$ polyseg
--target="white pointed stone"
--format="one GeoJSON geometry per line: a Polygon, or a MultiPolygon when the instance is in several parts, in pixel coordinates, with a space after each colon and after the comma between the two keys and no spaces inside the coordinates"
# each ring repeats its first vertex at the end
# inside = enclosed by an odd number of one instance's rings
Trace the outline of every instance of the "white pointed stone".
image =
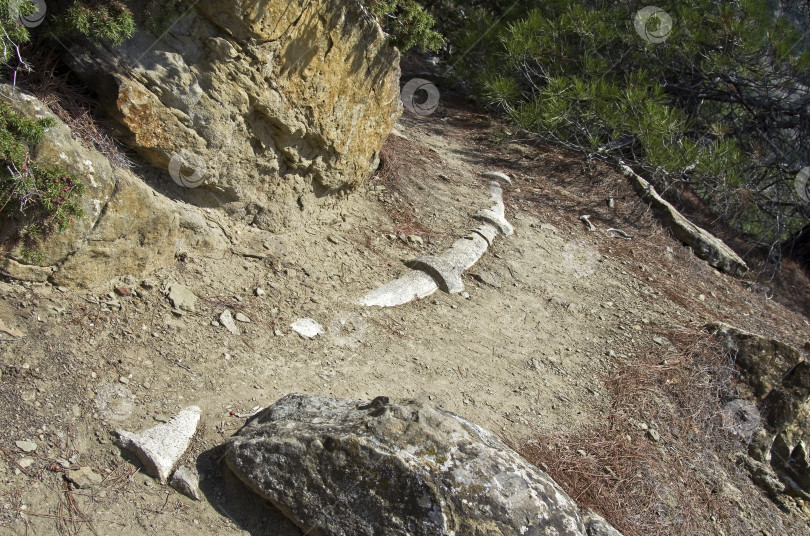
{"type": "Polygon", "coordinates": [[[117,443],[122,447],[136,454],[149,474],[158,478],[162,483],[166,483],[168,478],[177,462],[186,451],[192,438],[196,431],[200,416],[200,407],[190,405],[167,422],[139,433],[133,433],[117,429],[118,439],[117,443]]]}

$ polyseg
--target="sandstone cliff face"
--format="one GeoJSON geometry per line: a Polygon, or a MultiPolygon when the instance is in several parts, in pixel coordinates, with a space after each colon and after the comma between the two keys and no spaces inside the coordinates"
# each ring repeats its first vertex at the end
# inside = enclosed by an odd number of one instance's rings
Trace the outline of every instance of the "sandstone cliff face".
{"type": "Polygon", "coordinates": [[[388,44],[377,23],[355,0],[228,1],[203,0],[159,39],[143,31],[118,49],[72,49],[74,68],[97,90],[104,105],[120,126],[125,140],[151,164],[166,171],[165,181],[172,182],[169,171],[193,178],[195,188],[179,189],[177,196],[199,205],[224,207],[231,216],[273,232],[303,222],[326,194],[355,187],[377,167],[379,149],[400,113],[398,51],[388,44]]]}

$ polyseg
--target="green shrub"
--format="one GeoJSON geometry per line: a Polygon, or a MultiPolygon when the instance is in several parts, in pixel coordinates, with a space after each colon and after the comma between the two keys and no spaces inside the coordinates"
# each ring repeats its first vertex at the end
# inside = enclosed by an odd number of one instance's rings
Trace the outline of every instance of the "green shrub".
{"type": "MultiPolygon", "coordinates": [[[[50,120],[30,120],[13,111],[6,104],[0,104],[0,211],[6,228],[11,224],[24,243],[20,251],[26,261],[36,263],[42,259],[35,249],[36,241],[55,230],[63,231],[84,213],[77,203],[84,191],[84,185],[74,177],[55,167],[45,167],[32,164],[28,146],[41,142],[45,128],[55,124],[50,120]]],[[[28,70],[32,68],[21,55],[19,46],[30,41],[32,32],[40,32],[41,36],[83,38],[98,42],[105,41],[115,46],[132,36],[135,28],[132,14],[122,1],[79,0],[63,4],[60,9],[46,12],[46,18],[41,24],[29,29],[13,20],[9,0],[0,0],[0,66],[12,73],[12,79],[16,82],[16,70],[28,70]]],[[[32,2],[25,2],[17,7],[22,15],[36,12],[32,2]]]]}
{"type": "MultiPolygon", "coordinates": [[[[750,0],[715,2],[708,0],[663,1],[658,3],[673,19],[672,31],[659,42],[643,38],[634,25],[636,10],[643,5],[624,1],[524,1],[508,12],[509,2],[469,14],[463,28],[449,37],[457,56],[453,57],[454,73],[483,103],[506,114],[514,123],[546,139],[582,151],[592,157],[624,161],[646,173],[660,189],[685,183],[736,227],[759,241],[770,242],[785,238],[810,219],[810,205],[796,194],[792,181],[799,169],[810,163],[810,109],[797,103],[810,101],[810,52],[800,29],[810,25],[810,9],[798,9],[791,20],[777,15],[767,3],[750,0]]],[[[661,17],[649,19],[646,30],[653,34],[666,28],[661,17]]]]}
{"type": "Polygon", "coordinates": [[[392,38],[392,43],[403,51],[416,47],[426,50],[439,50],[444,43],[442,36],[434,30],[435,22],[433,16],[426,11],[423,6],[414,0],[362,0],[368,9],[377,16],[383,28],[392,38]]]}
{"type": "Polygon", "coordinates": [[[81,0],[76,0],[65,11],[57,12],[53,19],[50,29],[55,36],[81,36],[96,41],[107,41],[116,47],[132,36],[135,26],[131,11],[121,1],[81,0]]]}
{"type": "Polygon", "coordinates": [[[65,173],[56,168],[39,166],[30,161],[29,144],[39,143],[43,138],[45,129],[56,124],[52,119],[31,120],[20,115],[4,104],[0,104],[0,212],[4,219],[14,222],[22,229],[23,238],[31,239],[52,231],[66,229],[74,219],[82,216],[83,212],[76,202],[84,192],[84,185],[73,176],[65,173]]]}

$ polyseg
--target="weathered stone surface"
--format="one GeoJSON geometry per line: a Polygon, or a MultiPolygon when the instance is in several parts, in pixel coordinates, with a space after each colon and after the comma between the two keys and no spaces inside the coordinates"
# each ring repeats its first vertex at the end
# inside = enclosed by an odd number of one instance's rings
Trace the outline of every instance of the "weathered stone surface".
{"type": "Polygon", "coordinates": [[[166,482],[174,467],[185,452],[196,430],[200,417],[200,407],[190,405],[167,422],[156,426],[139,433],[133,433],[121,430],[116,431],[118,436],[117,443],[122,447],[136,454],[149,474],[158,478],[162,484],[166,482]]]}
{"type": "Polygon", "coordinates": [[[423,271],[430,275],[438,284],[443,291],[450,293],[458,293],[464,290],[464,286],[461,277],[461,273],[450,264],[439,257],[427,255],[408,262],[407,264],[410,268],[423,271]]]}
{"type": "Polygon", "coordinates": [[[585,535],[585,528],[574,503],[550,477],[527,462],[490,433],[445,410],[417,402],[390,403],[385,396],[368,403],[296,394],[286,396],[251,419],[241,431],[229,440],[225,458],[233,472],[255,491],[272,502],[309,534],[327,536],[482,535],[585,535]]]}
{"type": "Polygon", "coordinates": [[[85,466],[77,470],[71,470],[67,471],[66,477],[77,486],[76,487],[80,489],[89,489],[97,486],[101,484],[103,480],[102,476],[93,471],[90,467],[85,466]]]}
{"type": "MultiPolygon", "coordinates": [[[[47,129],[44,140],[32,148],[33,162],[42,166],[55,166],[77,177],[85,186],[85,194],[78,204],[86,213],[65,231],[47,236],[36,248],[43,258],[38,265],[29,265],[20,252],[21,244],[17,244],[0,263],[0,273],[22,280],[41,281],[49,280],[58,285],[95,286],[125,274],[138,274],[167,265],[173,258],[178,231],[178,220],[172,203],[161,196],[156,195],[129,171],[112,167],[106,157],[76,140],[68,127],[42,103],[29,94],[18,89],[10,99],[11,88],[0,84],[0,100],[27,117],[52,118],[57,124],[47,129]]],[[[13,241],[15,230],[9,222],[0,222],[0,242],[13,241]]]]}
{"type": "Polygon", "coordinates": [[[168,171],[164,179],[171,182],[170,169],[192,188],[179,193],[191,202],[222,205],[229,214],[264,229],[278,230],[298,223],[317,206],[323,193],[355,187],[377,167],[379,150],[401,112],[398,51],[390,45],[375,20],[358,2],[342,0],[245,1],[231,2],[202,0],[159,39],[142,31],[117,49],[73,47],[70,58],[76,71],[97,90],[109,114],[117,121],[127,142],[153,165],[168,171]]]}
{"type": "Polygon", "coordinates": [[[741,275],[748,270],[746,263],[730,248],[722,241],[705,230],[695,225],[678,212],[672,205],[662,198],[646,180],[636,174],[632,169],[625,165],[621,165],[620,170],[627,179],[640,198],[649,204],[655,214],[677,239],[693,249],[696,255],[721,271],[734,275],[741,275]]]}
{"type": "Polygon", "coordinates": [[[181,466],[173,473],[170,483],[171,487],[172,487],[181,493],[194,500],[200,500],[199,477],[197,471],[185,466],[181,466]]]}
{"type": "Polygon", "coordinates": [[[172,283],[168,285],[168,298],[171,302],[173,307],[183,311],[194,312],[196,304],[197,298],[192,291],[183,285],[176,283],[172,283]]]}
{"type": "Polygon", "coordinates": [[[806,434],[806,430],[792,430],[800,421],[800,416],[807,413],[807,403],[810,398],[810,364],[806,361],[800,361],[787,372],[780,383],[768,393],[764,400],[762,413],[767,424],[773,431],[780,432],[788,431],[792,441],[800,439],[806,434]]]}
{"type": "Polygon", "coordinates": [[[586,508],[582,513],[582,518],[586,528],[587,536],[622,536],[622,534],[612,526],[602,517],[592,510],[586,508]]]}
{"type": "Polygon", "coordinates": [[[404,304],[416,299],[420,299],[429,296],[439,289],[438,283],[427,273],[420,271],[411,271],[401,277],[383,285],[365,295],[357,302],[361,305],[368,306],[392,307],[404,304]]]}
{"type": "Polygon", "coordinates": [[[773,388],[781,383],[782,376],[792,367],[801,360],[801,354],[794,348],[780,341],[750,333],[721,322],[706,324],[706,329],[711,333],[721,338],[726,349],[744,379],[752,388],[755,396],[761,399],[773,388]]]}

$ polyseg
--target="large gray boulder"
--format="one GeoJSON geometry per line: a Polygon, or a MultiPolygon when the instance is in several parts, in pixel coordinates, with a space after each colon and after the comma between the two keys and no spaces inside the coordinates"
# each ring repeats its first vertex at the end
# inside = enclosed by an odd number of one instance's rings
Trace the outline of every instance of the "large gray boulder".
{"type": "MultiPolygon", "coordinates": [[[[325,194],[355,188],[377,167],[380,148],[403,108],[399,95],[399,56],[374,19],[356,0],[227,1],[201,0],[184,17],[172,17],[173,23],[161,37],[142,30],[118,48],[75,46],[68,55],[75,71],[99,93],[100,100],[121,131],[122,138],[151,164],[163,171],[168,185],[174,180],[192,188],[177,194],[196,205],[223,207],[233,217],[266,230],[277,231],[305,222],[315,212],[325,194]]],[[[132,0],[135,11],[145,2],[132,0]]]]}
{"type": "Polygon", "coordinates": [[[392,403],[382,396],[369,403],[307,395],[289,394],[251,419],[227,444],[226,463],[244,483],[270,501],[309,534],[327,536],[400,536],[473,535],[477,536],[548,535],[585,536],[586,530],[575,503],[548,475],[534,467],[490,433],[452,413],[424,403],[412,401],[392,403]]]}

